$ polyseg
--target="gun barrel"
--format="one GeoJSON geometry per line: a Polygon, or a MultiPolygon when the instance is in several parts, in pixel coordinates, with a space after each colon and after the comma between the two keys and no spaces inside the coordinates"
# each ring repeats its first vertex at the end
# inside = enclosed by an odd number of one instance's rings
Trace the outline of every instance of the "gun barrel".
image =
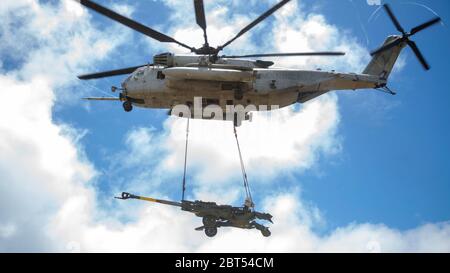
{"type": "Polygon", "coordinates": [[[117,197],[115,198],[125,200],[130,199],[134,199],[146,201],[150,202],[154,202],[163,204],[168,205],[181,207],[183,205],[179,202],[176,202],[164,200],[157,199],[148,197],[144,197],[136,195],[131,194],[126,192],[121,193],[121,197],[117,197]]]}

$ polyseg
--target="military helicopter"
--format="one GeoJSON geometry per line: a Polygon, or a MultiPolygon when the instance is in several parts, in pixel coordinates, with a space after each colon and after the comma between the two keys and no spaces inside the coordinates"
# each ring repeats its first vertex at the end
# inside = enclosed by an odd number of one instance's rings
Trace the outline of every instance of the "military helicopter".
{"type": "Polygon", "coordinates": [[[200,48],[195,48],[178,41],[173,38],[119,14],[90,0],[75,0],[84,6],[149,37],[164,43],[174,43],[189,50],[192,54],[178,54],[166,53],[155,55],[152,64],[143,65],[79,76],[79,79],[86,80],[128,74],[130,75],[122,82],[121,88],[112,87],[112,91],[120,90],[119,98],[91,97],[86,100],[105,100],[122,101],[124,110],[128,112],[135,106],[149,108],[169,109],[169,114],[187,117],[185,112],[173,111],[177,105],[189,106],[189,117],[200,119],[218,119],[233,120],[238,127],[243,120],[250,120],[249,111],[262,111],[285,107],[297,103],[304,103],[332,90],[376,89],[392,94],[396,94],[387,87],[388,78],[401,51],[407,44],[411,48],[425,69],[430,69],[430,67],[414,42],[410,40],[411,36],[441,21],[439,16],[412,29],[409,33],[404,30],[387,4],[384,7],[397,29],[402,35],[389,36],[381,47],[372,53],[373,58],[362,73],[345,73],[310,70],[299,70],[276,68],[269,68],[275,64],[271,61],[251,60],[247,58],[303,56],[343,56],[343,52],[278,53],[241,55],[218,55],[225,48],[290,1],[282,0],[250,23],[231,39],[222,45],[215,47],[209,46],[203,0],[194,0],[196,22],[203,29],[204,45],[200,48]],[[210,106],[214,106],[221,111],[193,113],[193,107],[204,109],[210,106]],[[238,105],[242,107],[238,116],[235,109],[238,105]],[[250,110],[246,106],[254,106],[250,110]],[[230,109],[234,111],[230,116],[230,109]]]}

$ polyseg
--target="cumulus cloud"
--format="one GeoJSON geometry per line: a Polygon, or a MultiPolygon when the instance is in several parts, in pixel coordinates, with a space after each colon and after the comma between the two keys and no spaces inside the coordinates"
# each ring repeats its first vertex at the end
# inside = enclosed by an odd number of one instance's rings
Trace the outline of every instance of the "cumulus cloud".
{"type": "MultiPolygon", "coordinates": [[[[141,204],[137,202],[116,202],[112,211],[98,203],[99,190],[94,183],[100,173],[87,157],[79,140],[86,131],[55,122],[53,107],[64,100],[63,91],[73,87],[74,71],[92,67],[107,56],[110,51],[123,43],[127,34],[114,35],[93,25],[91,15],[72,1],[44,4],[36,0],[3,1],[0,7],[0,17],[8,22],[0,27],[0,56],[9,63],[8,70],[0,75],[0,91],[4,98],[12,98],[15,103],[5,103],[0,109],[0,236],[0,251],[225,251],[274,251],[278,252],[317,251],[450,251],[450,227],[448,223],[426,225],[407,231],[398,231],[382,225],[362,224],[351,224],[324,235],[314,233],[314,228],[326,222],[319,209],[302,200],[300,187],[277,185],[280,189],[260,200],[258,207],[275,215],[272,238],[264,238],[256,231],[224,229],[212,241],[192,229],[200,224],[200,219],[171,207],[141,204]]],[[[302,107],[281,109],[269,116],[256,113],[253,123],[248,123],[239,129],[245,160],[256,187],[266,187],[281,174],[302,172],[312,167],[320,156],[331,156],[341,149],[338,136],[339,114],[336,96],[325,96],[302,107]]],[[[167,181],[180,175],[184,142],[185,119],[168,118],[161,133],[152,128],[140,127],[128,132],[123,144],[125,148],[115,156],[125,159],[114,174],[120,179],[123,170],[133,169],[135,179],[111,186],[118,191],[123,187],[166,197],[168,190],[179,186],[179,182],[170,186],[167,181]]],[[[196,151],[191,157],[190,171],[193,191],[191,196],[228,202],[240,202],[240,188],[234,186],[239,180],[237,153],[230,124],[208,121],[192,121],[191,149],[196,151]]],[[[287,30],[308,39],[330,39],[335,42],[325,46],[331,49],[341,46],[358,47],[350,38],[345,38],[318,13],[310,18],[284,11],[305,24],[312,24],[319,34],[309,33],[296,26],[289,26],[278,17],[272,25],[282,25],[287,30]]],[[[249,21],[248,17],[232,12],[219,0],[217,13],[209,16],[212,41],[220,42],[249,21]],[[225,22],[232,22],[222,34],[218,31],[225,22]]],[[[276,44],[258,46],[254,42],[250,34],[234,45],[248,49],[294,49],[288,45],[296,42],[279,36],[276,44]]],[[[171,25],[177,37],[183,38],[187,35],[183,26],[171,25]]],[[[166,1],[168,8],[183,4],[177,0],[166,1]]],[[[362,62],[360,57],[347,61],[356,67],[362,62]]],[[[188,7],[173,15],[184,18],[185,12],[193,7],[188,7]]],[[[131,13],[134,9],[122,6],[117,8],[131,13]]],[[[238,6],[238,1],[233,1],[232,6],[238,6]]]]}
{"type": "Polygon", "coordinates": [[[73,78],[73,71],[78,68],[89,65],[91,61],[99,60],[111,49],[118,44],[119,40],[111,39],[91,26],[88,15],[69,1],[64,1],[57,4],[42,4],[37,1],[3,1],[0,10],[0,16],[7,19],[0,32],[1,53],[2,58],[8,55],[11,66],[8,72],[0,76],[1,95],[13,103],[8,103],[1,109],[0,126],[0,185],[2,194],[0,212],[2,240],[0,247],[1,251],[45,250],[49,251],[53,249],[52,236],[48,234],[47,224],[57,211],[70,199],[80,196],[93,200],[94,193],[89,182],[97,172],[81,151],[77,141],[82,132],[63,124],[56,124],[53,120],[52,110],[60,88],[71,85],[73,78]],[[10,44],[12,40],[18,47],[10,44]]]}
{"type": "Polygon", "coordinates": [[[333,58],[321,57],[280,58],[276,59],[277,65],[292,67],[316,69],[317,68],[341,71],[344,72],[360,72],[368,61],[368,54],[367,49],[363,48],[357,41],[344,31],[338,29],[337,26],[330,24],[323,15],[315,13],[306,14],[295,5],[296,1],[292,1],[290,10],[285,9],[284,12],[275,15],[276,19],[272,31],[271,36],[275,38],[273,44],[276,52],[303,52],[326,51],[335,51],[347,53],[344,57],[333,58]]]}

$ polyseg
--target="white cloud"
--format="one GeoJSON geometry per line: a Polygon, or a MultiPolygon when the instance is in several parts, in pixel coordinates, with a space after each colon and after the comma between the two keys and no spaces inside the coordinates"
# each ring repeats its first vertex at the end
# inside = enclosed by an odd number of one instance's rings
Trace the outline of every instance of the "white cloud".
{"type": "Polygon", "coordinates": [[[12,103],[5,103],[1,110],[0,121],[0,186],[2,191],[0,218],[7,223],[2,232],[5,236],[0,245],[1,251],[52,250],[54,246],[47,231],[47,224],[57,211],[71,198],[79,196],[93,200],[95,195],[89,183],[96,173],[92,164],[88,162],[77,143],[79,132],[63,124],[54,124],[52,113],[58,88],[71,84],[74,70],[101,58],[119,42],[92,28],[86,15],[68,8],[66,1],[53,5],[44,5],[34,1],[3,1],[0,10],[0,17],[9,19],[9,24],[2,24],[4,31],[0,32],[0,44],[4,46],[2,54],[26,56],[26,58],[10,58],[15,64],[16,69],[0,76],[1,96],[12,103]],[[7,43],[14,40],[18,47],[7,43]],[[19,26],[16,20],[21,20],[19,26]]]}
{"type": "Polygon", "coordinates": [[[43,249],[48,248],[50,244],[43,244],[37,240],[48,240],[45,228],[46,223],[66,200],[72,196],[92,196],[93,193],[87,183],[95,173],[92,166],[81,156],[71,137],[63,134],[62,128],[52,122],[51,112],[54,96],[53,92],[44,79],[40,78],[33,79],[26,83],[9,78],[2,75],[0,79],[0,86],[5,97],[13,95],[17,102],[13,104],[9,104],[2,108],[0,120],[0,148],[1,152],[0,163],[0,187],[2,192],[0,218],[15,227],[14,232],[6,238],[1,247],[2,251],[7,250],[33,249],[42,245],[43,249]]]}
{"type": "MultiPolygon", "coordinates": [[[[123,37],[111,40],[111,33],[100,31],[92,26],[90,14],[67,2],[55,5],[44,5],[35,0],[1,2],[0,17],[15,23],[17,18],[27,18],[19,28],[3,23],[0,39],[1,54],[16,54],[17,69],[0,76],[0,91],[3,98],[12,98],[15,103],[5,103],[0,109],[0,223],[0,251],[277,251],[281,252],[292,251],[450,251],[450,224],[430,224],[408,231],[398,231],[381,225],[353,224],[336,230],[325,236],[318,235],[312,230],[326,221],[318,209],[302,200],[299,189],[281,185],[284,192],[275,192],[257,205],[274,214],[273,236],[265,239],[256,231],[222,229],[215,239],[207,239],[193,228],[200,225],[200,219],[171,207],[117,201],[112,212],[100,206],[96,197],[99,193],[92,184],[97,172],[84,153],[78,141],[86,131],[55,123],[52,110],[62,93],[56,91],[72,87],[74,70],[91,67],[124,41],[123,37]],[[23,42],[14,47],[10,40],[23,42]]],[[[313,167],[319,155],[331,155],[340,149],[337,133],[339,118],[336,96],[326,96],[297,110],[291,109],[280,110],[270,119],[263,114],[256,115],[254,124],[245,124],[239,131],[248,168],[254,178],[275,177],[281,173],[303,171],[313,167]]],[[[193,184],[195,196],[237,202],[241,190],[233,185],[239,181],[237,154],[231,133],[231,125],[212,121],[193,121],[192,126],[191,158],[192,164],[190,170],[198,181],[193,184]],[[207,183],[213,181],[220,184],[207,183]]],[[[133,168],[145,159],[151,169],[135,175],[139,177],[127,185],[134,189],[149,187],[143,180],[153,175],[159,176],[151,191],[157,193],[174,185],[158,184],[181,173],[181,169],[185,120],[171,118],[165,122],[163,132],[159,133],[147,128],[137,128],[129,133],[124,142],[125,152],[130,151],[135,158],[124,168],[133,168]]],[[[323,18],[314,17],[319,29],[323,27],[323,40],[328,35],[339,37],[337,28],[327,25],[323,18]]],[[[248,19],[233,15],[233,21],[243,25],[248,19]]],[[[341,46],[352,41],[339,39],[335,42],[341,46]]],[[[250,37],[240,39],[242,44],[248,42],[252,48],[250,37]]],[[[361,60],[357,58],[352,62],[356,67],[361,60]]],[[[265,187],[255,179],[254,185],[265,187]]],[[[223,9],[223,14],[230,14],[229,10],[223,9]]],[[[218,34],[211,39],[221,39],[218,34]]]]}
{"type": "Polygon", "coordinates": [[[283,9],[282,12],[275,14],[276,20],[270,36],[275,38],[273,44],[277,52],[303,52],[326,51],[338,51],[345,52],[347,56],[341,57],[320,57],[278,58],[277,65],[289,67],[308,68],[313,69],[317,68],[328,69],[334,69],[338,71],[349,72],[360,72],[368,61],[368,52],[357,41],[344,31],[329,23],[323,15],[315,13],[306,14],[297,5],[295,0],[289,4],[289,9],[283,9]]]}

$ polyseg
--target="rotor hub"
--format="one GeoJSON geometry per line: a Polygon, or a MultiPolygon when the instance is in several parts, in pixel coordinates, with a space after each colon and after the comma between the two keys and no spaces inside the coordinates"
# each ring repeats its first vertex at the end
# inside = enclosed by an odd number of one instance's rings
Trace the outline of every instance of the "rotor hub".
{"type": "Polygon", "coordinates": [[[207,44],[206,44],[201,47],[202,48],[195,49],[192,51],[196,54],[201,55],[217,55],[219,51],[219,50],[215,48],[210,46],[207,44]]]}

